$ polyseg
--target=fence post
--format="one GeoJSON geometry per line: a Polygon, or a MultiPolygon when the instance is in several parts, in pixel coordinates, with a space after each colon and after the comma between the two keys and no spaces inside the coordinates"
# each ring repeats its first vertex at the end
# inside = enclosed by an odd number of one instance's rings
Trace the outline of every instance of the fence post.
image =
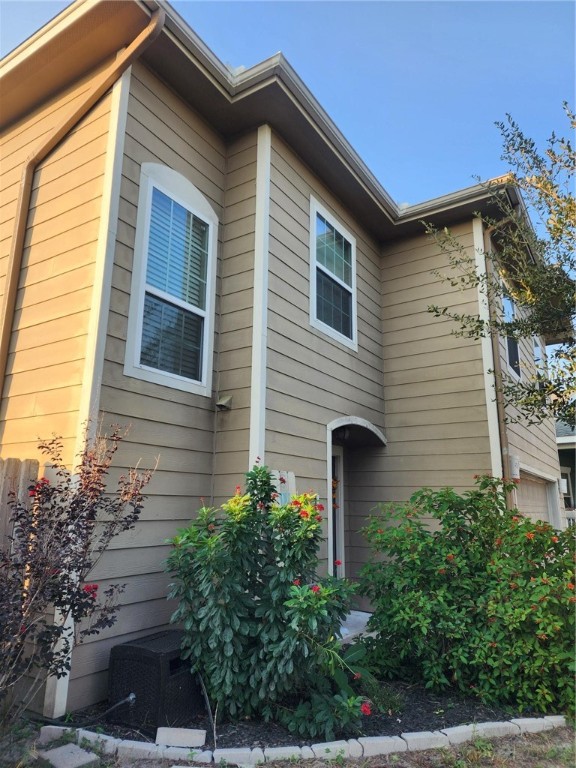
{"type": "Polygon", "coordinates": [[[0,550],[9,546],[9,537],[12,533],[12,525],[10,519],[10,508],[8,502],[12,494],[16,494],[21,499],[27,499],[27,488],[37,480],[39,469],[39,462],[35,460],[5,459],[0,459],[0,550]]]}

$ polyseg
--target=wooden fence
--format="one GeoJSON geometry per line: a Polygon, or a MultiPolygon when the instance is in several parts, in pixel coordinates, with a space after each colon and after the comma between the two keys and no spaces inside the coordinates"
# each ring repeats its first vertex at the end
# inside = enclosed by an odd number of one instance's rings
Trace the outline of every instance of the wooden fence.
{"type": "Polygon", "coordinates": [[[8,546],[12,528],[10,520],[11,511],[8,502],[11,496],[15,494],[22,499],[26,499],[28,495],[28,487],[38,479],[39,465],[38,460],[0,459],[0,549],[8,546]]]}

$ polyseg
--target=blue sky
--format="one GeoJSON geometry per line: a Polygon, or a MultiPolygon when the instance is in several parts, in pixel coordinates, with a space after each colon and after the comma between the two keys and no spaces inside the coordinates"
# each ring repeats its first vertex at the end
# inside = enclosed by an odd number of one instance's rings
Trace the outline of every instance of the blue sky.
{"type": "MultiPolygon", "coordinates": [[[[178,12],[223,62],[235,66],[250,66],[281,50],[329,115],[396,202],[416,203],[473,184],[477,177],[490,178],[507,170],[500,160],[500,136],[494,123],[510,112],[526,134],[542,145],[553,130],[566,135],[568,126],[561,107],[564,99],[575,105],[575,5],[572,1],[507,0],[388,0],[252,2],[234,1],[172,2],[178,12]]],[[[0,0],[0,53],[2,57],[65,7],[68,3],[37,0],[0,0]]]]}

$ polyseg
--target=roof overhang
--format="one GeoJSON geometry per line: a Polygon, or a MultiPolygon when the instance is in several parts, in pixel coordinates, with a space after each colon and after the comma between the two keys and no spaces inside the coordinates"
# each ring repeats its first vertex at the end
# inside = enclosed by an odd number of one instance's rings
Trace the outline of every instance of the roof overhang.
{"type": "MultiPolygon", "coordinates": [[[[268,123],[342,201],[354,216],[380,241],[423,232],[422,220],[440,227],[470,218],[476,213],[490,213],[492,189],[478,185],[430,201],[400,209],[370,171],[281,53],[237,74],[225,66],[167,3],[161,2],[166,11],[166,22],[162,33],[144,54],[143,61],[227,140],[268,123]]],[[[16,122],[39,105],[114,55],[143,29],[159,3],[154,0],[77,0],[41,30],[6,57],[0,65],[0,129],[16,122]]]]}

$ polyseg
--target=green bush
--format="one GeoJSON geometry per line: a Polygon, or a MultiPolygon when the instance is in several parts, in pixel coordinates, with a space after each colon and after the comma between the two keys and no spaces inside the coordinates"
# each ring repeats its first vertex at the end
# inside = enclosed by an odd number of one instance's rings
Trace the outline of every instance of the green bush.
{"type": "Polygon", "coordinates": [[[575,529],[559,532],[543,521],[535,523],[506,506],[506,493],[513,487],[493,478],[477,478],[477,488],[460,496],[452,489],[417,491],[405,505],[386,505],[370,521],[365,533],[377,557],[363,569],[360,590],[371,599],[375,611],[369,626],[378,633],[370,648],[382,671],[391,676],[410,669],[431,688],[438,689],[452,685],[466,692],[474,692],[486,703],[510,704],[521,709],[542,712],[556,710],[574,713],[574,581],[575,529]]]}
{"type": "Polygon", "coordinates": [[[337,640],[341,623],[348,612],[353,586],[340,579],[316,577],[323,508],[315,494],[307,493],[293,498],[288,504],[276,504],[277,495],[268,468],[257,466],[247,474],[247,492],[243,495],[238,487],[235,495],[218,510],[203,507],[195,520],[172,540],[173,548],[168,560],[168,569],[175,577],[170,596],[180,601],[172,620],[181,624],[185,633],[184,656],[190,658],[193,670],[200,673],[213,706],[221,713],[234,717],[258,716],[281,721],[294,731],[313,736],[321,733],[330,739],[341,727],[359,726],[363,697],[351,695],[336,682],[335,672],[356,671],[340,654],[337,640]]]}

